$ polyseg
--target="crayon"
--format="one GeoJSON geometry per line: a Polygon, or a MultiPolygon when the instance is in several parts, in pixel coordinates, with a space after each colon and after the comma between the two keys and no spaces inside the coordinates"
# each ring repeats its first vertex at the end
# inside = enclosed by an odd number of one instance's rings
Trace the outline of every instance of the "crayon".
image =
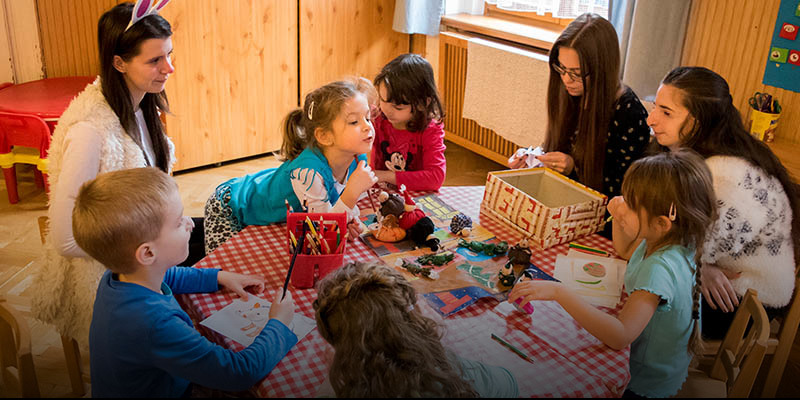
{"type": "Polygon", "coordinates": [[[532,363],[534,362],[530,357],[523,353],[523,352],[504,340],[492,333],[491,335],[492,339],[493,339],[519,356],[529,362],[532,363]]]}

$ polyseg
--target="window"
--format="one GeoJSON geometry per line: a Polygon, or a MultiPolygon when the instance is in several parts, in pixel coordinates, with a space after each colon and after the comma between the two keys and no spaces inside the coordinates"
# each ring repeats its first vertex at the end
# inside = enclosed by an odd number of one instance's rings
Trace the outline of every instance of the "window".
{"type": "Polygon", "coordinates": [[[486,0],[486,15],[509,16],[526,19],[535,20],[566,25],[577,16],[587,12],[596,13],[607,19],[608,17],[609,0],[486,0]]]}

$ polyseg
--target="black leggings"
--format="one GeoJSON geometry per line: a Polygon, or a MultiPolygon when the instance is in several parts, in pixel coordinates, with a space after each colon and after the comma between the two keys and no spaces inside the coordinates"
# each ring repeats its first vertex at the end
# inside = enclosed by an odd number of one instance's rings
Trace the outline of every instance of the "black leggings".
{"type": "Polygon", "coordinates": [[[186,260],[178,264],[181,266],[192,266],[200,260],[205,257],[205,246],[204,223],[204,218],[192,217],[194,225],[189,241],[189,254],[186,260]]]}
{"type": "MultiPolygon", "coordinates": [[[[724,338],[733,320],[738,306],[731,312],[723,312],[719,307],[715,310],[710,307],[703,296],[702,304],[701,325],[702,335],[704,339],[715,340],[720,340],[724,338]]],[[[764,306],[765,310],[770,321],[776,317],[784,315],[787,307],[775,308],[764,306]]]]}

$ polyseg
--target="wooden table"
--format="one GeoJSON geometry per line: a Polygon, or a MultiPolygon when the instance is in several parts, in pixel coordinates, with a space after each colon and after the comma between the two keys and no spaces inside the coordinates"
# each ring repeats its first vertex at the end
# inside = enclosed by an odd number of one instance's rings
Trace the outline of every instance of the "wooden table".
{"type": "Polygon", "coordinates": [[[83,76],[69,77],[50,78],[33,81],[11,86],[0,91],[0,111],[36,115],[44,119],[52,131],[61,115],[75,96],[83,90],[86,86],[94,81],[95,77],[83,76]]]}
{"type": "MultiPolygon", "coordinates": [[[[604,345],[582,328],[557,303],[536,301],[533,315],[514,312],[506,316],[496,311],[497,300],[485,298],[442,320],[419,295],[418,303],[425,314],[441,321],[445,328],[444,344],[464,357],[506,367],[516,376],[522,397],[607,397],[620,396],[630,379],[629,366],[629,348],[618,352],[604,345]],[[520,348],[535,360],[532,365],[490,339],[492,332],[520,348]]],[[[267,226],[249,226],[198,263],[196,267],[218,267],[227,270],[265,276],[270,291],[282,285],[289,262],[284,223],[267,226]]],[[[327,373],[323,352],[327,345],[315,329],[300,341],[264,380],[251,390],[257,397],[313,397],[327,373]]],[[[478,211],[485,187],[443,187],[438,196],[445,202],[468,215],[499,238],[514,243],[519,239],[514,232],[478,211]]],[[[198,328],[209,339],[228,348],[242,350],[241,345],[196,323],[233,301],[232,292],[223,291],[218,293],[181,295],[177,297],[198,328]]],[[[533,253],[532,262],[546,272],[552,274],[556,256],[567,253],[567,244],[533,253]]],[[[311,305],[316,296],[314,289],[293,289],[298,313],[314,319],[314,312],[311,305]]],[[[348,246],[345,262],[360,260],[378,260],[374,253],[361,242],[357,241],[348,246]]],[[[576,241],[606,250],[612,250],[611,242],[597,234],[576,241]]],[[[366,198],[359,202],[361,209],[370,207],[366,198]]],[[[621,304],[615,309],[603,309],[610,313],[619,312],[621,304]]]]}

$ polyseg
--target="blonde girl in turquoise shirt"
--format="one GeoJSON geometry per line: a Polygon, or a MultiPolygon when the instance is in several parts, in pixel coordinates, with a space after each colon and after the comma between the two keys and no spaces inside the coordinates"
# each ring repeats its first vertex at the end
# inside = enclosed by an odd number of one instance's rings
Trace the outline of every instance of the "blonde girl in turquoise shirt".
{"type": "Polygon", "coordinates": [[[525,281],[515,286],[509,297],[509,303],[521,297],[525,300],[555,300],[590,333],[610,347],[619,350],[631,344],[631,379],[625,395],[651,397],[668,397],[677,393],[688,375],[688,368],[693,354],[700,350],[699,308],[700,294],[696,264],[703,239],[716,208],[710,172],[700,156],[688,149],[643,158],[634,163],[627,172],[623,181],[622,194],[609,202],[608,208],[613,218],[613,242],[616,252],[624,257],[630,255],[624,281],[628,298],[618,316],[612,316],[594,307],[559,282],[541,281],[525,281]]]}

